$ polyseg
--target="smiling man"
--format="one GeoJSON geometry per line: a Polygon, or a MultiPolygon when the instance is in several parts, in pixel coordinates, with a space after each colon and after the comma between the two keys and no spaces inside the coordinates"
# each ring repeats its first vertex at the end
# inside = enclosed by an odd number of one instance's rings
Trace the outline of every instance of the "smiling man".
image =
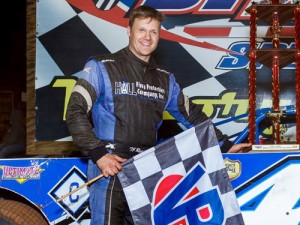
{"type": "MultiPolygon", "coordinates": [[[[199,106],[194,104],[183,93],[176,82],[174,75],[158,66],[151,54],[157,47],[160,35],[161,23],[165,18],[162,13],[148,6],[140,6],[130,13],[128,32],[129,40],[129,46],[110,55],[90,57],[83,70],[83,77],[77,81],[70,98],[67,113],[67,123],[75,144],[81,148],[83,154],[90,157],[87,174],[90,181],[101,173],[106,177],[97,181],[90,186],[90,197],[91,225],[132,225],[133,221],[119,180],[116,175],[122,168],[121,164],[131,157],[157,144],[157,131],[162,122],[164,111],[168,111],[172,116],[188,129],[208,119],[199,106]]],[[[216,134],[223,152],[237,152],[251,145],[245,144],[233,145],[221,131],[215,128],[216,134]]]]}
{"type": "MultiPolygon", "coordinates": [[[[129,27],[127,28],[127,32],[130,40],[129,47],[132,53],[140,59],[146,62],[149,62],[150,57],[151,53],[155,50],[158,44],[161,24],[161,21],[153,18],[149,17],[137,17],[133,20],[134,17],[131,17],[131,20],[129,22],[129,27]]],[[[161,16],[161,20],[163,19],[163,16],[161,16]]]]}

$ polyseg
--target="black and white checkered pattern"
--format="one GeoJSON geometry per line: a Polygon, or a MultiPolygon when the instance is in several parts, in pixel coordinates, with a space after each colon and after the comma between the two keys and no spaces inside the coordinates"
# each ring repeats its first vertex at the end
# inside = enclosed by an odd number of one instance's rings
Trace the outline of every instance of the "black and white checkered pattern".
{"type": "MultiPolygon", "coordinates": [[[[90,56],[115,52],[128,45],[128,39],[126,27],[115,24],[109,18],[127,19],[128,12],[136,6],[134,2],[118,0],[98,0],[88,1],[42,0],[37,2],[36,73],[36,80],[35,84],[36,92],[36,141],[67,140],[70,136],[66,124],[63,119],[65,94],[65,88],[53,88],[54,77],[67,78],[81,77],[81,71],[86,61],[90,56]],[[75,5],[74,1],[83,5],[92,3],[100,17],[95,16],[75,5]],[[100,18],[103,13],[112,13],[106,19],[100,18]],[[117,8],[120,13],[116,15],[111,12],[117,8]]],[[[233,70],[228,74],[215,69],[215,63],[211,64],[212,59],[220,59],[225,53],[197,47],[186,46],[174,40],[161,39],[155,54],[156,62],[175,74],[176,79],[180,86],[189,97],[210,95],[218,96],[220,92],[232,87],[236,88],[248,82],[247,70],[242,71],[247,75],[243,76],[239,70],[235,75],[233,70]],[[230,78],[232,73],[235,78],[230,78]],[[210,62],[204,62],[207,58],[210,62]],[[207,87],[215,87],[208,90],[207,87]]],[[[177,34],[176,25],[178,24],[183,26],[211,19],[204,16],[187,15],[181,17],[168,16],[164,28],[177,34]]],[[[210,42],[216,39],[204,40],[210,42]]],[[[226,43],[220,46],[227,46],[226,43]]]]}
{"type": "Polygon", "coordinates": [[[217,187],[223,206],[226,217],[223,224],[231,225],[236,224],[244,224],[241,216],[239,207],[226,170],[217,140],[215,136],[214,129],[209,120],[178,135],[173,138],[142,153],[130,159],[123,165],[123,169],[118,175],[122,184],[135,224],[139,225],[152,224],[151,219],[151,212],[158,182],[165,177],[176,174],[185,178],[195,166],[199,165],[205,170],[205,174],[202,176],[199,189],[203,193],[210,190],[214,187],[217,187]]]}
{"type": "MultiPolygon", "coordinates": [[[[138,4],[144,4],[148,1],[104,0],[95,0],[91,1],[79,0],[41,0],[36,3],[37,7],[36,52],[36,80],[35,84],[36,92],[36,141],[66,140],[70,137],[66,124],[63,119],[65,94],[65,88],[53,88],[54,79],[57,75],[66,79],[81,76],[81,71],[88,57],[95,55],[115,52],[128,45],[128,38],[125,25],[119,25],[116,21],[128,18],[128,13],[138,4]],[[88,11],[86,5],[97,10],[98,17],[88,11]],[[111,14],[105,18],[102,14],[111,14]],[[74,3],[81,4],[81,7],[74,3]]],[[[243,113],[235,108],[245,107],[241,104],[247,104],[249,72],[248,68],[243,67],[236,62],[244,62],[247,58],[239,59],[234,56],[228,57],[227,53],[183,44],[175,40],[168,40],[162,38],[155,53],[155,57],[158,63],[174,74],[178,83],[186,95],[213,110],[209,116],[217,122],[221,119],[230,118],[236,113],[243,113]],[[210,106],[209,99],[220,99],[228,91],[234,93],[234,105],[226,98],[220,100],[220,103],[210,106]],[[223,58],[233,61],[233,67],[219,66],[223,58]],[[230,112],[223,112],[222,107],[228,108],[232,104],[230,112]],[[244,103],[235,103],[238,99],[245,99],[244,103]]],[[[245,43],[249,41],[249,29],[247,21],[236,21],[236,16],[241,12],[238,6],[234,13],[224,15],[184,13],[166,14],[167,18],[163,25],[164,29],[180,36],[189,37],[194,40],[224,47],[236,46],[240,42],[245,43]],[[222,27],[228,28],[232,23],[232,30],[228,38],[191,36],[183,30],[187,27],[197,27],[201,28],[222,27]]],[[[272,76],[257,76],[257,106],[270,107],[269,99],[271,100],[272,76]]],[[[284,104],[294,104],[294,88],[295,72],[294,68],[280,71],[283,81],[280,88],[284,98],[284,104]]],[[[227,136],[236,135],[246,127],[246,123],[240,121],[220,126],[219,129],[226,130],[227,136]]],[[[270,68],[263,67],[258,70],[260,75],[271,74],[270,68]]],[[[244,0],[240,0],[237,4],[245,5],[251,2],[244,0]]],[[[216,1],[216,10],[219,4],[221,10],[223,3],[216,1]]],[[[160,2],[166,4],[162,1],[153,1],[159,7],[160,2]]],[[[288,40],[287,45],[292,44],[288,40]]]]}

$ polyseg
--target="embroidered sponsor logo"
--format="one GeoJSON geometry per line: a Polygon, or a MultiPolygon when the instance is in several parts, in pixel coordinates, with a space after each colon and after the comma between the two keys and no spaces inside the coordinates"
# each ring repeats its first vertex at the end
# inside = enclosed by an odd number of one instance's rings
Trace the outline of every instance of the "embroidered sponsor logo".
{"type": "Polygon", "coordinates": [[[130,152],[139,153],[143,152],[143,150],[137,147],[129,147],[130,152]]]}
{"type": "Polygon", "coordinates": [[[114,60],[112,59],[106,59],[101,61],[102,63],[109,62],[114,62],[114,60]]]}
{"type": "Polygon", "coordinates": [[[141,83],[138,81],[134,83],[131,83],[123,81],[124,82],[115,82],[115,94],[120,95],[130,95],[139,96],[151,99],[155,99],[164,100],[165,98],[165,91],[163,88],[152,85],[146,84],[141,83]]]}

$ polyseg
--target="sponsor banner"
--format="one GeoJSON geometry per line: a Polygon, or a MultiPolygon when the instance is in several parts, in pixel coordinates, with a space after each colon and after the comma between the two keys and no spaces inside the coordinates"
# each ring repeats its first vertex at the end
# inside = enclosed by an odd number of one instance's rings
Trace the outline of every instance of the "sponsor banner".
{"type": "MultiPolygon", "coordinates": [[[[248,87],[249,59],[244,55],[249,49],[249,14],[244,10],[252,5],[250,0],[210,1],[191,0],[187,1],[136,1],[116,0],[101,2],[89,0],[43,0],[37,2],[36,73],[36,141],[48,141],[71,140],[65,121],[66,106],[73,86],[80,75],[84,64],[89,56],[114,52],[119,50],[128,44],[126,29],[128,22],[128,12],[139,5],[149,5],[162,11],[166,14],[166,21],[162,23],[163,28],[161,39],[155,55],[159,64],[175,74],[177,80],[184,92],[196,103],[202,105],[204,110],[213,121],[217,122],[240,115],[247,112],[248,102],[248,87]]],[[[257,108],[271,107],[272,103],[272,72],[270,68],[257,63],[257,108]]],[[[295,75],[295,64],[292,63],[281,70],[281,105],[295,105],[295,93],[294,89],[295,75]]],[[[270,38],[270,29],[263,21],[258,21],[257,44],[258,49],[268,48],[272,46],[270,38]]],[[[245,118],[230,121],[219,128],[234,138],[248,125],[245,118]]],[[[280,44],[282,48],[294,48],[292,20],[283,28],[285,38],[280,44]]],[[[183,131],[178,124],[174,121],[172,129],[183,131]]],[[[166,120],[173,120],[166,115],[166,120]]],[[[285,1],[286,5],[293,1],[285,1]]]]}
{"type": "MultiPolygon", "coordinates": [[[[186,94],[196,103],[201,105],[213,122],[217,122],[240,115],[247,112],[248,102],[248,92],[249,60],[245,55],[249,49],[249,14],[244,10],[251,6],[251,0],[244,0],[217,1],[213,0],[203,1],[196,0],[156,1],[151,0],[141,1],[114,0],[108,1],[79,0],[42,0],[37,2],[36,73],[36,127],[35,132],[37,141],[48,141],[71,140],[65,121],[65,113],[70,93],[76,81],[81,75],[81,71],[87,58],[93,55],[115,52],[128,45],[128,39],[126,29],[128,22],[128,12],[139,5],[149,5],[162,11],[166,14],[166,20],[162,23],[163,28],[158,48],[155,54],[158,63],[162,65],[169,71],[173,72],[179,84],[186,94]]],[[[257,63],[257,108],[271,107],[272,103],[272,69],[257,63]]],[[[281,105],[295,105],[295,62],[280,70],[281,90],[281,105]]],[[[270,26],[258,20],[257,33],[257,49],[271,48],[270,26]]],[[[220,129],[228,134],[233,140],[247,125],[247,118],[233,120],[221,125],[220,129]]],[[[282,31],[285,37],[280,44],[282,48],[295,48],[292,21],[286,23],[282,31]]],[[[165,119],[173,131],[182,131],[182,127],[166,114],[165,119]]],[[[285,1],[286,5],[293,1],[285,1]]]]}

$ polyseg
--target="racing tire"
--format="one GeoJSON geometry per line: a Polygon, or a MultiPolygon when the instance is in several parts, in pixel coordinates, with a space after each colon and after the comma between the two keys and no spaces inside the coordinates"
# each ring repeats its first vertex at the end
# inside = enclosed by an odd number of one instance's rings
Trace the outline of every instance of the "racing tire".
{"type": "Polygon", "coordinates": [[[0,200],[0,222],[4,221],[4,222],[0,224],[9,225],[49,225],[49,224],[43,216],[43,215],[33,208],[23,203],[11,200],[0,200]]]}

